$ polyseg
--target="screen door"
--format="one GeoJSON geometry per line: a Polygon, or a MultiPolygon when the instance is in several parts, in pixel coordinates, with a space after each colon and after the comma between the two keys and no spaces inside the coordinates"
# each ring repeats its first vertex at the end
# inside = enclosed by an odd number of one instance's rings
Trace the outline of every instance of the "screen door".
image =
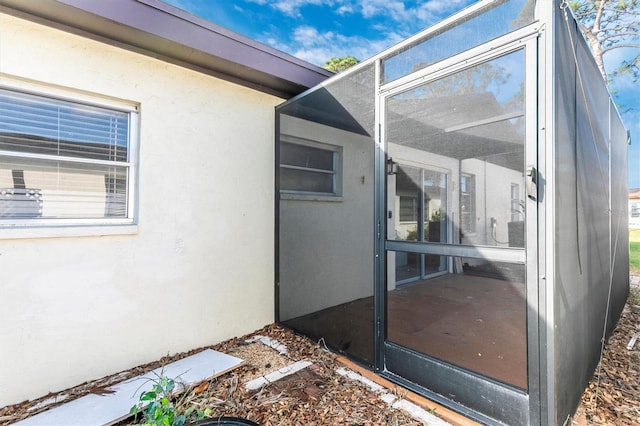
{"type": "Polygon", "coordinates": [[[528,50],[521,45],[491,57],[456,65],[432,78],[423,72],[414,80],[384,92],[380,99],[383,144],[385,153],[386,235],[386,270],[383,359],[387,371],[461,402],[478,400],[473,387],[486,383],[525,395],[528,387],[527,350],[527,255],[535,241],[528,241],[527,234],[537,226],[535,174],[536,156],[535,138],[529,138],[531,115],[536,115],[526,91],[534,77],[526,75],[528,50]]]}

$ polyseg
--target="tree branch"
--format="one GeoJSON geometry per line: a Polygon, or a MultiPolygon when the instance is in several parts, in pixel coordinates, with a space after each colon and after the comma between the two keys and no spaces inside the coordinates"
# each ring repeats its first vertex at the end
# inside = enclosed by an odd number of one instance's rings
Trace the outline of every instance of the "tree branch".
{"type": "Polygon", "coordinates": [[[598,40],[605,41],[612,38],[630,37],[631,38],[640,38],[640,34],[633,32],[624,32],[620,33],[616,33],[608,34],[598,40]]]}
{"type": "Polygon", "coordinates": [[[620,48],[640,48],[640,44],[620,43],[622,44],[617,44],[609,47],[603,48],[601,49],[602,54],[606,53],[606,52],[620,48]]]}
{"type": "Polygon", "coordinates": [[[600,4],[598,6],[595,18],[594,19],[593,29],[597,31],[599,31],[601,27],[601,24],[604,11],[605,7],[609,0],[601,0],[600,4]]]}
{"type": "Polygon", "coordinates": [[[589,27],[588,27],[581,22],[582,21],[577,21],[578,26],[580,30],[581,30],[583,34],[589,33],[593,33],[592,32],[589,27]]]}

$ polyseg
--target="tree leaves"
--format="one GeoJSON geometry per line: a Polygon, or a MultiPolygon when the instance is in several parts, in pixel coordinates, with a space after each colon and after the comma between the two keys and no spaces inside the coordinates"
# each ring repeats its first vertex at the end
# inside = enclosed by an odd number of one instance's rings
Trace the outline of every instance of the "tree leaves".
{"type": "Polygon", "coordinates": [[[590,46],[604,80],[612,80],[622,75],[632,75],[635,82],[640,78],[640,0],[571,0],[569,4],[578,22],[579,26],[590,46]],[[635,56],[631,55],[629,59],[624,59],[616,69],[607,72],[602,59],[605,54],[613,50],[627,48],[637,49],[635,56]]]}
{"type": "Polygon", "coordinates": [[[323,65],[323,68],[334,72],[339,73],[361,62],[356,58],[352,56],[346,56],[344,57],[333,57],[323,65]]]}

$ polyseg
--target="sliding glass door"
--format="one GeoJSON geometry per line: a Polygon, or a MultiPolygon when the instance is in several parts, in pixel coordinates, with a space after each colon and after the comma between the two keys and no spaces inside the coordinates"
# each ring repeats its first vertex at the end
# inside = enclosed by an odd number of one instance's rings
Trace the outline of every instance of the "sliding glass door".
{"type": "MultiPolygon", "coordinates": [[[[448,243],[451,232],[447,213],[448,205],[448,175],[446,171],[429,169],[403,164],[398,164],[394,185],[389,185],[388,197],[393,203],[389,219],[394,238],[406,241],[437,242],[448,243]]],[[[395,283],[404,284],[448,272],[448,266],[444,256],[413,253],[396,253],[395,260],[395,283]]]]}

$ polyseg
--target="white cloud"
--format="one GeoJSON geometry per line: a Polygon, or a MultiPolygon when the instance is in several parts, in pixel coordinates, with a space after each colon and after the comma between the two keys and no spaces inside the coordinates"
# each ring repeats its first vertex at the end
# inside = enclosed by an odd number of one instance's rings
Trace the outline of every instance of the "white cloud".
{"type": "Polygon", "coordinates": [[[272,28],[263,34],[262,41],[277,49],[284,51],[314,64],[321,65],[332,57],[353,56],[363,60],[397,43],[460,9],[473,0],[432,0],[409,7],[409,2],[397,0],[270,0],[246,0],[268,5],[286,15],[296,18],[302,17],[301,10],[304,6],[311,5],[330,7],[338,21],[342,15],[358,14],[366,19],[365,25],[374,30],[375,38],[371,38],[371,32],[366,30],[361,32],[368,35],[369,39],[359,35],[345,36],[335,30],[323,31],[308,24],[302,25],[292,29],[272,28]],[[283,32],[289,33],[289,38],[282,38],[283,32]]]}
{"type": "Polygon", "coordinates": [[[408,10],[405,7],[404,2],[400,1],[384,0],[360,0],[360,8],[362,16],[366,18],[371,18],[380,15],[389,17],[396,21],[401,21],[409,18],[408,10]]]}
{"type": "Polygon", "coordinates": [[[348,4],[344,4],[340,6],[339,6],[336,12],[339,15],[345,15],[350,14],[354,12],[354,9],[352,5],[348,4]]]}
{"type": "Polygon", "coordinates": [[[413,27],[413,32],[417,31],[446,17],[459,10],[470,2],[469,0],[432,0],[418,4],[416,7],[407,7],[405,1],[391,0],[358,0],[360,12],[364,18],[368,19],[380,16],[390,18],[397,23],[401,23],[409,27],[413,27]]]}
{"type": "Polygon", "coordinates": [[[269,4],[269,6],[288,16],[295,17],[301,16],[300,9],[307,5],[317,5],[319,6],[325,4],[329,5],[333,4],[333,0],[277,0],[273,1],[261,0],[246,0],[261,5],[269,4]]]}
{"type": "Polygon", "coordinates": [[[294,29],[292,40],[304,47],[311,47],[321,45],[331,45],[335,40],[336,34],[330,31],[321,33],[315,28],[308,26],[301,26],[294,29]]]}
{"type": "Polygon", "coordinates": [[[433,1],[426,2],[418,6],[415,11],[417,18],[424,24],[430,25],[458,11],[469,2],[467,0],[431,0],[433,1]]]}
{"type": "Polygon", "coordinates": [[[453,10],[459,10],[461,6],[470,2],[467,0],[432,0],[422,3],[418,8],[422,10],[427,10],[432,13],[440,15],[448,13],[453,10]]]}
{"type": "Polygon", "coordinates": [[[368,58],[403,39],[404,36],[395,32],[388,32],[378,39],[373,40],[359,36],[347,36],[330,31],[322,32],[312,26],[304,25],[294,29],[292,38],[290,42],[279,41],[274,37],[265,37],[264,42],[277,49],[284,51],[297,57],[320,66],[333,57],[353,56],[361,60],[368,58]]]}

